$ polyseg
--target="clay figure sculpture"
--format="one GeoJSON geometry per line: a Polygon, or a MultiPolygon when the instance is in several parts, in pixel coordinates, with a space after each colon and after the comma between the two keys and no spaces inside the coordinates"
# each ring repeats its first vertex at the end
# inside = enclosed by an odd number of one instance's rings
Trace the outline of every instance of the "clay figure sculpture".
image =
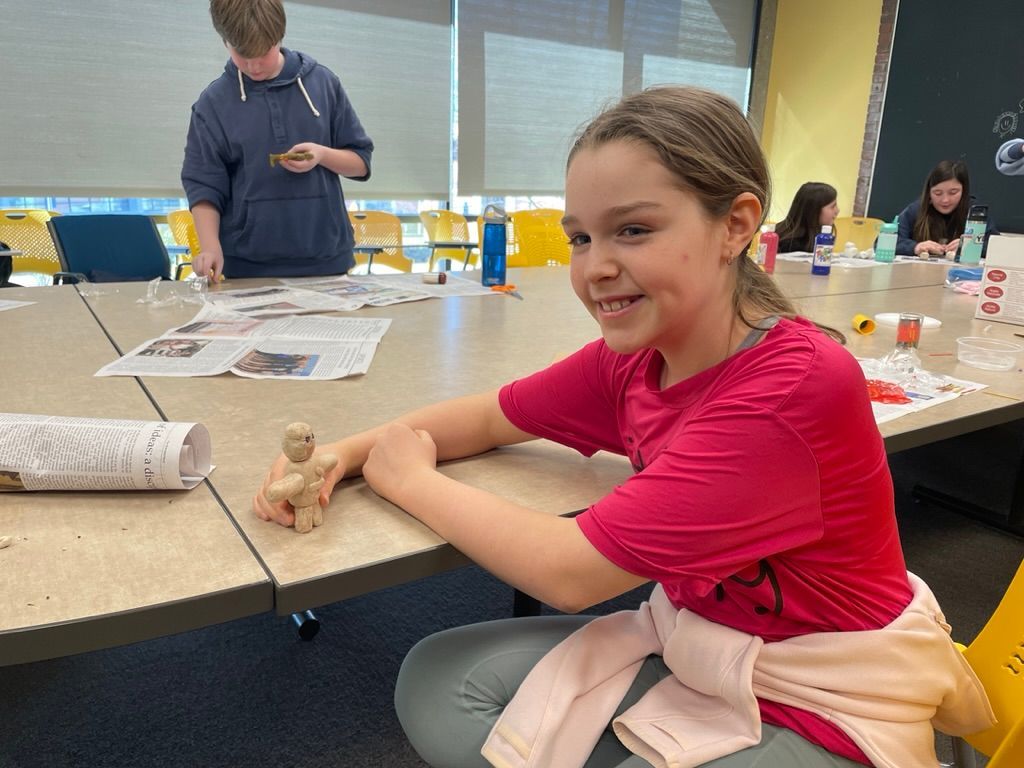
{"type": "Polygon", "coordinates": [[[327,453],[314,456],[316,441],[311,427],[305,423],[297,422],[287,425],[282,443],[282,451],[289,460],[283,477],[269,486],[266,493],[267,499],[275,503],[285,499],[294,507],[295,519],[295,531],[305,534],[323,523],[323,510],[319,502],[319,492],[324,483],[324,475],[338,464],[337,455],[327,453]]]}

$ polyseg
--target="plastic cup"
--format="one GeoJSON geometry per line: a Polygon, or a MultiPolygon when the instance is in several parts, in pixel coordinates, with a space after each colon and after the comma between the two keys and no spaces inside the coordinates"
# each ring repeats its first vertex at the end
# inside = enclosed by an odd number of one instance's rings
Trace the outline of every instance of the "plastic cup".
{"type": "Polygon", "coordinates": [[[1010,370],[1016,367],[1018,356],[1024,346],[1013,342],[998,339],[981,337],[959,337],[957,341],[957,357],[958,361],[967,365],[984,370],[999,371],[1010,370]]]}

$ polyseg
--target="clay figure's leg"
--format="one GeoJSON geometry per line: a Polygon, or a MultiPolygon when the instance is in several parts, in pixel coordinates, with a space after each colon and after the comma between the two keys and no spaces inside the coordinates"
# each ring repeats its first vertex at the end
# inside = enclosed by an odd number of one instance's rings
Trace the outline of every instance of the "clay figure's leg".
{"type": "Polygon", "coordinates": [[[312,506],[312,522],[314,527],[322,525],[324,517],[323,516],[323,509],[319,503],[317,503],[312,506]]]}
{"type": "Polygon", "coordinates": [[[299,533],[306,533],[312,530],[313,526],[313,511],[314,507],[295,507],[295,530],[299,533]]]}

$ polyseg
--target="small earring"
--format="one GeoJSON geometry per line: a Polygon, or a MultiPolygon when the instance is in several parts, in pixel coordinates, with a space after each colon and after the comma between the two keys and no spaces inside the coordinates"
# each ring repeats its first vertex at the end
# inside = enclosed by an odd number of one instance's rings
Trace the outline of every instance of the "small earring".
{"type": "Polygon", "coordinates": [[[727,266],[732,266],[736,261],[737,257],[738,256],[734,255],[729,258],[726,261],[727,266]]]}

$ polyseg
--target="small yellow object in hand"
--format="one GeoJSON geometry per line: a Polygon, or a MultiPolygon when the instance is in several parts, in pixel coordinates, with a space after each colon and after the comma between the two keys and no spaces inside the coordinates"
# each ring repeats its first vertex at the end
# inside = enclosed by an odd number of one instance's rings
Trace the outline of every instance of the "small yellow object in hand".
{"type": "Polygon", "coordinates": [[[305,152],[289,152],[273,154],[274,153],[269,154],[269,162],[271,167],[273,167],[279,162],[283,160],[299,160],[304,161],[313,159],[313,152],[303,151],[305,152]]]}

